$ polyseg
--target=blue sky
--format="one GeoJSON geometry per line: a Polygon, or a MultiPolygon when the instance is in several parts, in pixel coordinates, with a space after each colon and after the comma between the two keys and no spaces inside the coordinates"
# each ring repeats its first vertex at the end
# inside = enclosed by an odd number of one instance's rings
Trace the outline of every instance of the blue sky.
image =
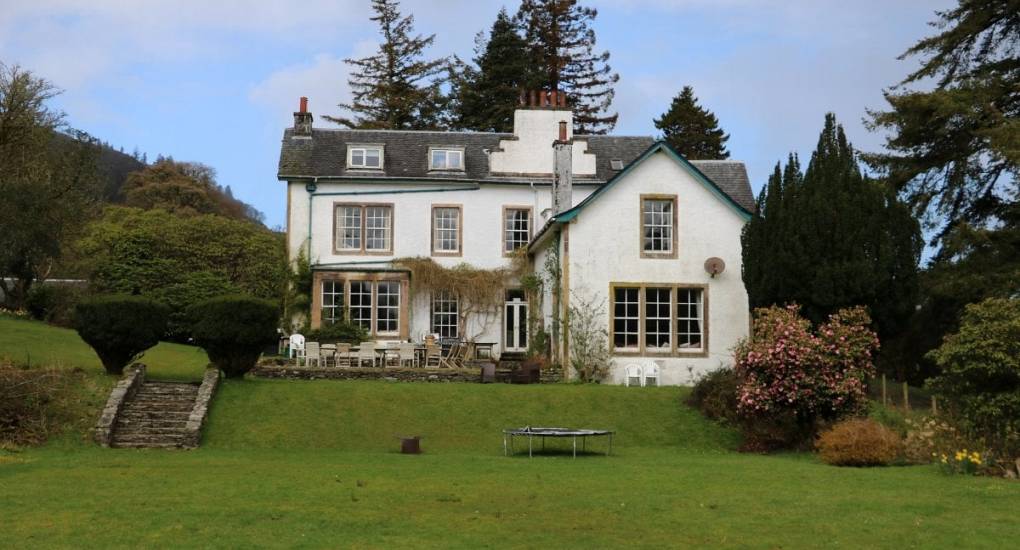
{"type": "MultiPolygon", "coordinates": [[[[344,57],[367,55],[377,46],[377,30],[369,20],[368,0],[241,1],[143,0],[0,0],[0,61],[29,68],[65,91],[57,101],[71,124],[130,152],[135,147],[154,158],[158,153],[207,164],[217,169],[219,182],[265,213],[268,226],[285,223],[285,196],[275,174],[280,137],[301,95],[308,96],[313,114],[336,113],[335,104],[349,97],[344,57]]],[[[883,108],[882,92],[917,66],[917,59],[899,61],[895,58],[918,39],[929,34],[934,12],[956,4],[951,0],[775,0],[595,0],[583,2],[600,10],[595,25],[600,49],[611,51],[611,66],[621,75],[614,107],[620,114],[616,135],[655,135],[652,119],[662,113],[683,85],[692,85],[702,104],[715,112],[731,138],[728,145],[733,158],[745,161],[756,192],[763,185],[774,164],[794,150],[806,160],[814,146],[826,111],[834,111],[860,150],[878,150],[883,138],[866,130],[861,122],[867,108],[883,108]]],[[[488,28],[501,5],[516,11],[517,1],[457,0],[403,1],[403,12],[415,14],[417,32],[438,35],[430,55],[470,57],[476,32],[488,28]]]]}

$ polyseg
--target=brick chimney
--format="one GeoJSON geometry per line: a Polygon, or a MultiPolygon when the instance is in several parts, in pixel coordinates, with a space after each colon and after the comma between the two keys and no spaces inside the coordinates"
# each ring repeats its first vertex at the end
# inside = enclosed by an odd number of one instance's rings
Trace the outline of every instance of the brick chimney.
{"type": "Polygon", "coordinates": [[[552,210],[555,215],[572,208],[572,161],[573,139],[568,139],[567,120],[560,120],[558,124],[558,139],[553,142],[554,156],[554,169],[552,189],[552,210]]]}
{"type": "Polygon", "coordinates": [[[301,97],[300,102],[299,111],[294,113],[294,121],[293,136],[311,137],[312,131],[313,115],[307,110],[308,101],[307,97],[301,97]]]}

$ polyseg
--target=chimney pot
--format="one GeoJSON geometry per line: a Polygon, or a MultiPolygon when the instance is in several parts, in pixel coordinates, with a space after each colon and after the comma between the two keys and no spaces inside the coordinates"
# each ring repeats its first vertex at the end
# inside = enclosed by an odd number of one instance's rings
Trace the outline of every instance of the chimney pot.
{"type": "Polygon", "coordinates": [[[559,142],[567,142],[567,126],[566,121],[559,121],[559,142]]]}
{"type": "Polygon", "coordinates": [[[300,98],[300,105],[299,112],[304,113],[308,112],[307,111],[308,98],[303,96],[301,97],[300,98]]]}

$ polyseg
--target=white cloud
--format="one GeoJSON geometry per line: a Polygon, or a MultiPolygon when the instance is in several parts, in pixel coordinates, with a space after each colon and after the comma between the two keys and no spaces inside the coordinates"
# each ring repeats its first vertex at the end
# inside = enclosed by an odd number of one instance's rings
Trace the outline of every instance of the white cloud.
{"type": "Polygon", "coordinates": [[[299,97],[309,97],[310,110],[318,116],[325,114],[335,115],[337,111],[336,104],[350,100],[350,90],[347,80],[348,68],[343,59],[326,54],[318,54],[310,64],[295,65],[278,70],[251,88],[248,97],[255,104],[263,107],[285,126],[289,126],[291,113],[297,110],[299,97]]]}

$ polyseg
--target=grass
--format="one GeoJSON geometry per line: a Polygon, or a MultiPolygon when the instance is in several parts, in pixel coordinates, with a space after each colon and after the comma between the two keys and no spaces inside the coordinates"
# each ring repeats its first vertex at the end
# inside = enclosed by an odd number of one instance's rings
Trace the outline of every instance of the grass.
{"type": "MultiPolygon", "coordinates": [[[[101,374],[105,372],[96,354],[78,335],[74,330],[55,327],[41,322],[0,316],[0,359],[8,359],[18,364],[76,367],[90,373],[101,374]]],[[[208,360],[203,350],[196,347],[164,342],[147,351],[140,361],[148,366],[148,376],[158,379],[200,380],[208,360]]]]}
{"type": "MultiPolygon", "coordinates": [[[[928,466],[863,469],[829,467],[809,454],[762,456],[733,453],[737,435],[680,405],[686,390],[569,385],[533,386],[392,383],[381,381],[330,381],[226,380],[214,402],[202,449],[186,452],[104,449],[76,440],[18,452],[0,452],[0,548],[205,546],[210,547],[624,547],[933,547],[996,548],[1020,537],[1014,511],[1020,506],[1020,484],[997,479],[941,475],[928,466]],[[549,454],[534,458],[502,456],[500,428],[524,424],[563,424],[617,429],[613,456],[549,454]],[[424,434],[421,456],[397,455],[397,434],[424,434]]],[[[0,356],[13,340],[2,334],[0,356]]]]}

